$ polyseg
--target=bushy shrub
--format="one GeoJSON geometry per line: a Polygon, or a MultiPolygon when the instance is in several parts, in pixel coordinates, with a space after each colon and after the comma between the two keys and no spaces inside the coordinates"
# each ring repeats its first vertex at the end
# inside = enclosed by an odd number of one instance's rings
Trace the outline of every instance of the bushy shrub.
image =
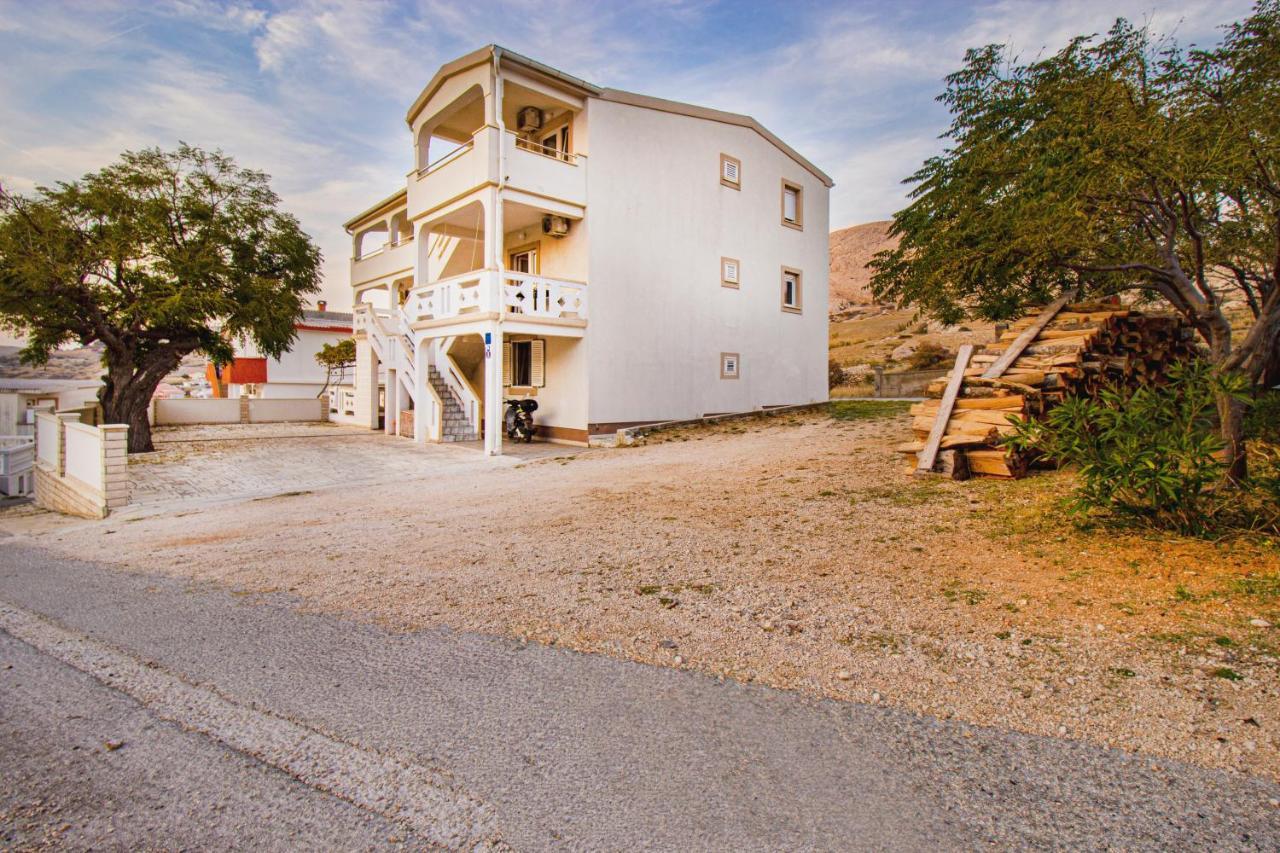
{"type": "Polygon", "coordinates": [[[1273,390],[1261,394],[1251,407],[1245,422],[1246,437],[1273,445],[1280,445],[1280,390],[1273,390]]]}
{"type": "Polygon", "coordinates": [[[829,359],[828,366],[828,379],[829,391],[844,384],[845,380],[845,369],[833,359],[829,359]]]}
{"type": "Polygon", "coordinates": [[[1206,362],[1193,361],[1169,367],[1167,384],[1133,390],[1105,389],[1095,398],[1071,397],[1050,411],[1044,420],[1019,423],[1010,443],[1022,450],[1039,452],[1059,463],[1076,467],[1081,479],[1073,500],[1077,512],[1106,511],[1115,516],[1189,534],[1202,535],[1234,528],[1272,528],[1277,517],[1274,501],[1258,480],[1232,489],[1222,488],[1225,466],[1220,454],[1224,446],[1219,435],[1215,395],[1221,392],[1246,400],[1242,379],[1217,375],[1206,362]]]}
{"type": "Polygon", "coordinates": [[[925,341],[920,344],[907,360],[907,364],[911,370],[926,370],[950,362],[955,356],[945,347],[932,341],[925,341]]]}

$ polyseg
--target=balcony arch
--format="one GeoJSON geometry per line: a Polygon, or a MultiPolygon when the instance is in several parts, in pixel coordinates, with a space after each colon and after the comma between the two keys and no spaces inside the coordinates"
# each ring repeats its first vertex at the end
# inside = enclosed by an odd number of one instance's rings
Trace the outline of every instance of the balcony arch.
{"type": "Polygon", "coordinates": [[[356,233],[353,243],[354,258],[358,260],[380,251],[388,241],[388,223],[385,221],[374,224],[356,233]]]}
{"type": "Polygon", "coordinates": [[[458,148],[470,142],[472,137],[486,122],[485,95],[482,87],[476,83],[420,127],[415,141],[416,153],[416,168],[421,172],[428,170],[432,164],[446,157],[458,148]]]}

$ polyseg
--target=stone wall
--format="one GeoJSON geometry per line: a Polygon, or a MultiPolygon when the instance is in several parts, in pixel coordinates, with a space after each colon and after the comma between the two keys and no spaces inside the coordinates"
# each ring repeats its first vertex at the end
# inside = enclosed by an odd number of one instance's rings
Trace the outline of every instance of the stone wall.
{"type": "Polygon", "coordinates": [[[38,424],[34,481],[35,501],[37,506],[61,513],[96,519],[104,518],[113,510],[128,503],[129,482],[127,452],[128,427],[124,425],[104,425],[93,427],[80,424],[78,413],[42,413],[37,414],[38,424]],[[68,452],[66,438],[69,423],[78,436],[74,466],[79,472],[92,471],[93,484],[67,473],[68,452]]]}

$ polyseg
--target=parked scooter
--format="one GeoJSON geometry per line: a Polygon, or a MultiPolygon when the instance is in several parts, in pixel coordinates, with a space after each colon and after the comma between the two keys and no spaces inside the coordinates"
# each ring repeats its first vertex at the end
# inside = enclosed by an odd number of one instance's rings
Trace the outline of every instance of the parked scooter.
{"type": "Polygon", "coordinates": [[[507,399],[505,402],[507,409],[504,416],[506,436],[513,441],[521,441],[528,443],[532,441],[536,429],[533,420],[532,412],[538,408],[537,401],[530,399],[507,399]]]}

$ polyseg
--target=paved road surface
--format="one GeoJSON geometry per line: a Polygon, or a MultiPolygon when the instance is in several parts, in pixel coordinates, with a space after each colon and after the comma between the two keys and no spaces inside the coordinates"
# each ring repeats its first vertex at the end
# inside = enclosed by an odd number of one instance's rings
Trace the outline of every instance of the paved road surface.
{"type": "Polygon", "coordinates": [[[1280,786],[1262,780],[1144,759],[1076,743],[945,723],[885,709],[807,699],[794,694],[499,639],[437,631],[406,635],[299,611],[286,597],[252,597],[55,558],[9,539],[0,548],[0,845],[228,847],[365,849],[387,847],[646,849],[1168,848],[1275,849],[1280,846],[1280,786]]]}

